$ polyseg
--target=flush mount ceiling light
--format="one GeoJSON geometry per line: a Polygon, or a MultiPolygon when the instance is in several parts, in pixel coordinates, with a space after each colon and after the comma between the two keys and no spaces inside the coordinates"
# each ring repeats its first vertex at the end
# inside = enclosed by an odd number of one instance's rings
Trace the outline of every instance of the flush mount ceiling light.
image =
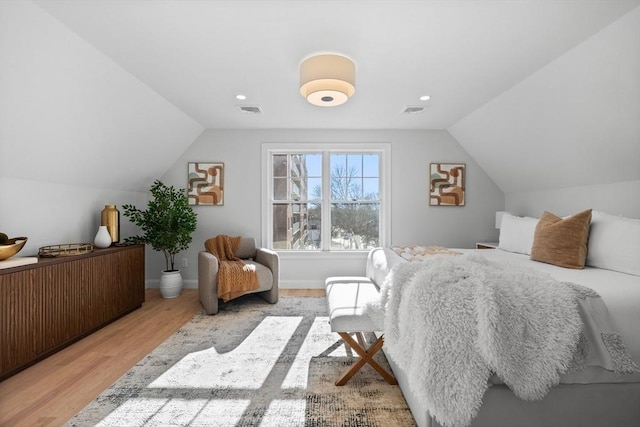
{"type": "Polygon", "coordinates": [[[348,58],[342,55],[330,54],[323,54],[307,58],[300,65],[300,92],[312,105],[328,107],[340,105],[346,102],[355,92],[355,64],[348,58]]]}

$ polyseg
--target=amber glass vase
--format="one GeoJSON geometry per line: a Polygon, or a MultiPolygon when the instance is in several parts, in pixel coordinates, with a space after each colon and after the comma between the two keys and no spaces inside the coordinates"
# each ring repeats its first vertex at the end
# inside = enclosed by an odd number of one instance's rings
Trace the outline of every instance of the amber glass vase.
{"type": "Polygon", "coordinates": [[[115,244],[119,242],[120,227],[119,222],[119,212],[115,205],[105,205],[105,207],[101,213],[101,225],[106,226],[110,236],[113,244],[115,244]]]}

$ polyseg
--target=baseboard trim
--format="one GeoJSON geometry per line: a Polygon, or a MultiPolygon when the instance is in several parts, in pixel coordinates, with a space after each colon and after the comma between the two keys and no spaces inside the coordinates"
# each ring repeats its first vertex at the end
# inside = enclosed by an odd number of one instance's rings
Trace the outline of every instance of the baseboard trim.
{"type": "MultiPolygon", "coordinates": [[[[324,281],[311,280],[280,280],[280,289],[325,289],[324,281]]],[[[183,280],[183,289],[198,289],[198,280],[183,280]]],[[[150,289],[159,289],[159,279],[151,279],[145,281],[145,288],[150,289]]]]}
{"type": "MultiPolygon", "coordinates": [[[[160,284],[159,279],[151,279],[149,280],[145,280],[145,288],[148,289],[158,289],[160,284]]],[[[198,284],[197,280],[184,280],[183,278],[183,289],[196,289],[198,288],[198,284]]]]}
{"type": "Polygon", "coordinates": [[[281,280],[279,287],[281,289],[325,289],[324,281],[312,280],[281,280]]]}

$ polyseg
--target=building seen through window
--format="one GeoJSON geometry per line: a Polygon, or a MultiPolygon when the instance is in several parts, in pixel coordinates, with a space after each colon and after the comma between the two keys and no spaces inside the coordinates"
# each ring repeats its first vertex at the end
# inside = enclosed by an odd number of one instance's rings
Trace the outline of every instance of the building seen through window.
{"type": "Polygon", "coordinates": [[[272,247],[277,250],[318,250],[333,251],[368,250],[380,245],[380,153],[326,151],[297,153],[278,153],[272,155],[272,218],[273,222],[272,247]],[[328,161],[328,167],[323,166],[328,161]]]}

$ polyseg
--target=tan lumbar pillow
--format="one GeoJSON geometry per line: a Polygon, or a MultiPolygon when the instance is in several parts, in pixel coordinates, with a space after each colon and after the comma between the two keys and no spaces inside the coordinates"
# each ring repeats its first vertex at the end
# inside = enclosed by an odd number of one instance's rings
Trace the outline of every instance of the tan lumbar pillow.
{"type": "Polygon", "coordinates": [[[544,212],[535,229],[534,240],[531,252],[531,259],[563,267],[579,269],[584,268],[587,252],[587,247],[591,217],[590,209],[567,218],[563,219],[549,212],[544,212]]]}

